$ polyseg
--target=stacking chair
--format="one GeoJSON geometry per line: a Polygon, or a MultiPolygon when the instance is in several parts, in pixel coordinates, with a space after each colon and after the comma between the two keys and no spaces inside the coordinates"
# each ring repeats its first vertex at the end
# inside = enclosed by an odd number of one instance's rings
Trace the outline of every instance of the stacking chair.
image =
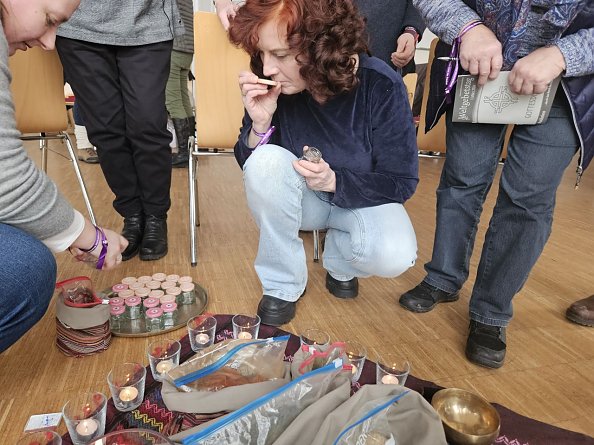
{"type": "Polygon", "coordinates": [[[48,51],[35,47],[29,49],[25,52],[19,51],[9,59],[9,65],[12,76],[11,90],[15,107],[16,122],[23,141],[39,140],[42,159],[42,170],[47,173],[47,162],[48,140],[60,140],[65,143],[78,180],[91,222],[96,225],[95,217],[72,143],[67,132],[68,124],[67,110],[65,106],[63,73],[62,67],[56,50],[48,51]]]}
{"type": "Polygon", "coordinates": [[[197,126],[196,143],[191,145],[188,173],[189,177],[190,245],[191,266],[197,265],[196,239],[196,227],[199,223],[198,215],[199,211],[197,188],[197,179],[198,157],[201,149],[232,150],[226,153],[231,153],[237,139],[244,111],[238,84],[238,75],[241,70],[249,70],[249,57],[244,51],[234,47],[228,40],[227,35],[215,13],[198,11],[194,14],[195,72],[195,84],[194,88],[197,126]]]}

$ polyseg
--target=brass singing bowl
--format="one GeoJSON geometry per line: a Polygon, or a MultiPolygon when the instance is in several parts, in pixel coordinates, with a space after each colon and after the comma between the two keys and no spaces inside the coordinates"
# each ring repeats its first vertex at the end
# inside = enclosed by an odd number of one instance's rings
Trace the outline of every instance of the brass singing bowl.
{"type": "Polygon", "coordinates": [[[439,390],[433,397],[431,404],[440,416],[442,421],[447,439],[451,442],[460,445],[491,445],[499,435],[500,425],[500,416],[493,406],[486,400],[478,395],[466,390],[454,388],[439,390]]]}

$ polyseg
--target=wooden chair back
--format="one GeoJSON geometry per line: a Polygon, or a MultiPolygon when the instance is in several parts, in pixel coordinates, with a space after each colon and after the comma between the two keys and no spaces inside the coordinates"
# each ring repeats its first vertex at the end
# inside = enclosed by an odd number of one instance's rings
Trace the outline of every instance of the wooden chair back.
{"type": "Polygon", "coordinates": [[[63,71],[59,56],[55,50],[47,51],[36,46],[25,51],[18,51],[9,58],[9,67],[12,75],[11,90],[15,107],[17,127],[22,134],[35,133],[55,133],[66,130],[68,125],[68,119],[65,105],[63,71]]]}
{"type": "Polygon", "coordinates": [[[238,83],[238,75],[241,70],[249,70],[249,57],[244,51],[233,46],[228,40],[227,35],[220,22],[217,15],[213,13],[199,11],[194,14],[195,68],[195,95],[197,134],[197,147],[202,148],[233,148],[237,140],[244,110],[238,83]]]}

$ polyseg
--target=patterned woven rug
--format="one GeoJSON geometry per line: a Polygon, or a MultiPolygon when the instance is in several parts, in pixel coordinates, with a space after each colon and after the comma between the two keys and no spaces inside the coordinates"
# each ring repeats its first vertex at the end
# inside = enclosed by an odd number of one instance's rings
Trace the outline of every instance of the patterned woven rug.
{"type": "MultiPolygon", "coordinates": [[[[106,423],[106,432],[131,428],[143,428],[159,431],[166,435],[171,435],[225,414],[221,413],[205,415],[198,415],[168,411],[161,397],[161,384],[153,379],[150,371],[147,367],[145,400],[138,409],[124,413],[117,411],[109,398],[106,423]]],[[[513,445],[557,445],[594,444],[594,438],[552,426],[518,414],[498,404],[494,404],[501,417],[501,434],[494,444],[513,445]]],[[[429,381],[422,380],[410,375],[406,382],[406,386],[419,392],[430,402],[435,392],[442,388],[429,381]]],[[[217,342],[232,337],[231,315],[217,315],[217,342]]],[[[375,363],[367,359],[359,381],[353,388],[354,392],[362,385],[375,383],[375,363]]],[[[260,328],[259,338],[265,338],[285,335],[290,333],[277,328],[263,325],[260,328]]],[[[300,344],[299,337],[292,334],[286,350],[286,360],[291,360],[293,355],[298,349],[300,344]]],[[[181,338],[181,363],[194,354],[190,347],[188,336],[181,338]]],[[[63,438],[63,445],[72,445],[69,435],[65,434],[63,438]]]]}

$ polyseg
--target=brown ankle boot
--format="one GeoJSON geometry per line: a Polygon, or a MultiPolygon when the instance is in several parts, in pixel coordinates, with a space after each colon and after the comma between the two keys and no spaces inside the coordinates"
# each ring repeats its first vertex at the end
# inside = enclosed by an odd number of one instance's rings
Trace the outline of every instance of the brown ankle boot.
{"type": "Polygon", "coordinates": [[[590,295],[592,296],[576,301],[566,310],[566,317],[571,321],[575,323],[590,327],[594,326],[594,295],[590,295]]]}

